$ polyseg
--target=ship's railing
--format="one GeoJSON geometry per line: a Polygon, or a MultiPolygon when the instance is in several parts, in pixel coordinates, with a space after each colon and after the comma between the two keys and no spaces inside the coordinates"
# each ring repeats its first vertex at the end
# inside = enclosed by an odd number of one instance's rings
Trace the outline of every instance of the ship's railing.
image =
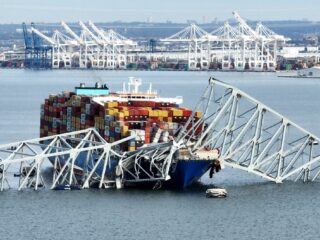
{"type": "Polygon", "coordinates": [[[120,96],[104,96],[94,97],[93,100],[94,101],[101,105],[102,105],[106,102],[111,101],[120,101],[124,102],[131,101],[148,101],[163,102],[167,102],[171,103],[180,104],[183,102],[183,97],[181,96],[172,97],[172,98],[167,97],[149,96],[138,97],[132,98],[133,97],[124,96],[118,95],[120,96]]]}
{"type": "Polygon", "coordinates": [[[189,142],[194,152],[201,147],[220,149],[220,158],[228,166],[246,171],[257,175],[274,182],[280,183],[289,179],[296,181],[300,179],[304,181],[313,181],[317,180],[320,174],[320,153],[319,138],[288,119],[242,91],[228,84],[213,79],[209,79],[209,85],[195,109],[204,113],[200,120],[196,122],[192,116],[186,125],[179,135],[178,140],[189,142]]]}

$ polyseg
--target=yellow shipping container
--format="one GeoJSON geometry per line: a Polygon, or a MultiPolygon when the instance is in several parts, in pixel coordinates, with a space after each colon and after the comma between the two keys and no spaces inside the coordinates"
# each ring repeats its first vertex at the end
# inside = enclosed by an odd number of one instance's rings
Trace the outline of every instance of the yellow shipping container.
{"type": "Polygon", "coordinates": [[[121,126],[121,135],[124,136],[128,136],[129,131],[129,127],[127,126],[121,126]]]}
{"type": "Polygon", "coordinates": [[[124,117],[124,113],[122,112],[117,112],[116,115],[118,118],[123,118],[124,117]]]}
{"type": "Polygon", "coordinates": [[[124,117],[128,117],[129,115],[129,111],[125,110],[124,112],[123,110],[124,117]]]}
{"type": "Polygon", "coordinates": [[[126,137],[129,136],[129,131],[121,131],[121,135],[122,137],[126,137]]]}
{"type": "Polygon", "coordinates": [[[168,117],[168,112],[164,110],[159,110],[159,117],[168,117]]]}
{"type": "Polygon", "coordinates": [[[196,113],[195,111],[195,115],[197,118],[201,118],[203,114],[202,112],[197,111],[196,113]]]}
{"type": "Polygon", "coordinates": [[[135,147],[131,146],[129,146],[128,149],[128,151],[135,151],[136,150],[135,147]]]}
{"type": "Polygon", "coordinates": [[[149,112],[149,116],[152,117],[159,117],[159,113],[158,110],[150,110],[149,112]]]}
{"type": "Polygon", "coordinates": [[[113,106],[112,102],[106,102],[104,105],[105,108],[112,108],[112,104],[113,106]]]}
{"type": "Polygon", "coordinates": [[[107,108],[117,108],[118,106],[118,102],[106,102],[104,106],[107,108]]]}
{"type": "Polygon", "coordinates": [[[129,130],[129,126],[123,125],[121,126],[122,130],[127,131],[129,130]]]}
{"type": "Polygon", "coordinates": [[[179,109],[173,108],[171,108],[173,116],[180,117],[178,116],[183,116],[183,111],[179,109]]]}
{"type": "Polygon", "coordinates": [[[111,109],[106,109],[105,112],[106,115],[114,115],[114,113],[115,113],[113,108],[109,108],[111,109]]]}

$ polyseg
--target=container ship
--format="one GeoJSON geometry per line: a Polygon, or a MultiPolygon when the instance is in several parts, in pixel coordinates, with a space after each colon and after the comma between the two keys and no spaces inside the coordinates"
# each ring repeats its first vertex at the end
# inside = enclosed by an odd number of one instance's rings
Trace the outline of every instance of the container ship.
{"type": "MultiPolygon", "coordinates": [[[[184,100],[181,96],[173,97],[160,97],[157,92],[152,90],[151,84],[145,92],[139,90],[142,83],[141,79],[133,78],[129,78],[129,82],[123,85],[122,91],[114,92],[110,91],[107,85],[96,83],[95,87],[88,87],[83,84],[75,88],[73,92],[65,91],[59,94],[49,96],[41,106],[40,137],[44,137],[59,134],[71,132],[94,127],[106,142],[111,143],[118,141],[129,136],[135,136],[133,139],[120,145],[119,151],[126,152],[133,152],[150,145],[168,143],[174,139],[190,117],[194,117],[194,122],[201,118],[202,114],[180,106],[184,100]]],[[[213,152],[213,156],[205,155],[196,159],[190,159],[190,157],[185,157],[188,153],[184,154],[181,150],[177,155],[175,164],[170,168],[170,179],[162,183],[163,187],[170,188],[184,188],[195,182],[205,173],[211,168],[211,173],[220,169],[219,162],[217,159],[218,151],[213,152]]],[[[85,156],[79,155],[75,161],[74,167],[78,175],[82,174],[85,160],[85,156]]],[[[115,163],[108,166],[105,172],[109,174],[116,171],[116,160],[115,163]]],[[[103,171],[103,166],[101,164],[96,170],[100,175],[103,171]]],[[[53,163],[53,159],[49,160],[53,163]]]]}

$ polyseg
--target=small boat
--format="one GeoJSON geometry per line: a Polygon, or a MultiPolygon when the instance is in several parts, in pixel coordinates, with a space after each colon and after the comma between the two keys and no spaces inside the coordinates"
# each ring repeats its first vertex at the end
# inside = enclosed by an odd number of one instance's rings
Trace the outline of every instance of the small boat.
{"type": "Polygon", "coordinates": [[[214,188],[210,189],[207,189],[206,192],[206,197],[211,198],[222,198],[227,197],[227,193],[226,189],[220,188],[214,188]]]}

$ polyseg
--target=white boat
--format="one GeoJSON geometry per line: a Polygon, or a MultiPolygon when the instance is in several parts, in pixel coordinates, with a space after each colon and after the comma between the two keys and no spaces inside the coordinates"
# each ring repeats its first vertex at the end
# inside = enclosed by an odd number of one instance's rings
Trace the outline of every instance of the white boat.
{"type": "Polygon", "coordinates": [[[220,188],[213,188],[211,189],[207,189],[206,192],[206,197],[222,198],[227,197],[227,193],[226,189],[220,188]]]}
{"type": "Polygon", "coordinates": [[[319,66],[315,66],[310,68],[304,69],[300,69],[298,72],[298,77],[307,78],[320,78],[320,68],[319,66]]]}

